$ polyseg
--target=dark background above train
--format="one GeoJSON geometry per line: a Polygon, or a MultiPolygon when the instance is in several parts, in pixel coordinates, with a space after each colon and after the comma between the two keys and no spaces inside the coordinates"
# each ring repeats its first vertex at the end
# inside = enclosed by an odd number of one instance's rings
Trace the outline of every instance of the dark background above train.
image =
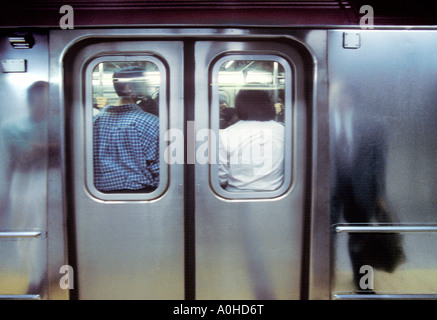
{"type": "Polygon", "coordinates": [[[19,0],[11,2],[4,3],[0,11],[0,27],[28,27],[32,26],[59,27],[59,22],[62,16],[60,9],[62,5],[70,5],[74,10],[74,27],[78,28],[82,26],[120,26],[127,25],[131,26],[158,25],[197,25],[260,26],[327,26],[332,25],[341,26],[358,25],[365,12],[360,13],[360,8],[365,5],[371,5],[374,11],[374,26],[399,25],[412,25],[417,26],[436,25],[437,17],[432,6],[420,1],[400,1],[354,0],[344,1],[322,0],[315,1],[303,0],[296,1],[282,0],[277,1],[247,0],[218,1],[200,0],[156,0],[150,1],[132,0],[128,1],[100,0],[89,1],[85,0],[75,0],[61,1],[49,0],[39,1],[19,0]]]}

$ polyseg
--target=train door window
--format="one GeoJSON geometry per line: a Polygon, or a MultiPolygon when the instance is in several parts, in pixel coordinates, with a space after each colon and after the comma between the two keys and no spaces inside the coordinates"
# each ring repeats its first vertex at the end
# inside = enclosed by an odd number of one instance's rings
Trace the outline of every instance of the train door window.
{"type": "Polygon", "coordinates": [[[211,183],[215,191],[220,195],[226,198],[269,198],[278,196],[286,191],[290,187],[292,179],[292,144],[293,77],[292,68],[287,60],[277,56],[269,55],[227,55],[216,61],[211,70],[211,129],[216,138],[214,160],[211,165],[211,183]]]}
{"type": "Polygon", "coordinates": [[[165,147],[160,136],[166,129],[165,67],[161,61],[154,57],[101,57],[90,63],[87,69],[86,101],[87,151],[87,186],[91,193],[100,198],[113,200],[120,199],[150,199],[161,193],[167,179],[167,169],[162,160],[162,151],[165,147]]]}

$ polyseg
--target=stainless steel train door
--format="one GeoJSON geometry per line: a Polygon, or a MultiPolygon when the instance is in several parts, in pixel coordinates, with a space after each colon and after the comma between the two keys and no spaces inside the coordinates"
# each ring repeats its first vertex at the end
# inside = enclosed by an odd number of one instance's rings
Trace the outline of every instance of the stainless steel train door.
{"type": "MultiPolygon", "coordinates": [[[[304,92],[305,78],[303,58],[291,43],[275,41],[195,41],[149,41],[132,39],[125,41],[116,38],[109,41],[87,40],[70,50],[63,60],[74,60],[71,67],[65,66],[66,118],[69,147],[70,192],[72,196],[69,208],[72,219],[72,260],[76,262],[78,299],[136,298],[142,299],[300,299],[304,284],[304,223],[308,192],[307,144],[308,118],[304,92]],[[102,97],[110,104],[114,98],[111,74],[122,66],[146,66],[152,97],[159,94],[160,156],[159,188],[149,193],[107,193],[95,184],[93,118],[99,111],[98,106],[102,97]],[[268,91],[279,105],[282,117],[272,124],[283,133],[281,145],[283,160],[275,188],[263,187],[257,191],[224,189],[219,183],[218,150],[222,130],[220,104],[224,98],[230,109],[235,107],[235,94],[244,87],[268,91]]],[[[275,159],[281,156],[265,149],[263,154],[275,159]]]]}
{"type": "MultiPolygon", "coordinates": [[[[270,41],[207,41],[196,43],[195,77],[196,98],[195,103],[197,158],[195,177],[195,203],[196,298],[201,299],[301,299],[302,279],[305,273],[302,269],[306,186],[306,172],[307,112],[304,99],[304,67],[302,58],[292,44],[270,41]],[[219,181],[220,170],[219,149],[218,145],[224,128],[219,119],[221,105],[224,101],[230,107],[234,107],[236,93],[243,88],[250,90],[270,90],[276,103],[282,103],[282,119],[275,119],[283,125],[285,133],[283,144],[284,160],[282,180],[275,188],[268,184],[260,188],[223,188],[219,181]],[[200,164],[209,138],[209,165],[200,164]],[[204,73],[209,73],[206,81],[204,73]],[[210,130],[207,136],[205,128],[210,130]]],[[[263,152],[272,153],[266,143],[263,152]]],[[[272,154],[273,161],[282,155],[272,154]]],[[[258,175],[257,171],[252,171],[252,175],[258,175]]],[[[253,122],[256,127],[261,123],[253,122]]],[[[229,139],[240,139],[236,136],[229,139]]]]}
{"type": "Polygon", "coordinates": [[[74,289],[78,290],[78,299],[184,299],[184,232],[183,165],[166,165],[167,141],[159,139],[159,185],[155,191],[136,193],[132,191],[110,193],[96,183],[95,167],[93,159],[97,151],[93,149],[93,119],[100,111],[100,103],[111,105],[117,100],[112,81],[113,72],[120,69],[138,66],[145,68],[150,100],[154,99],[158,106],[160,137],[164,137],[170,127],[176,130],[183,130],[182,88],[183,56],[181,42],[149,41],[116,41],[104,42],[92,41],[84,46],[79,45],[70,49],[74,62],[71,68],[66,62],[70,56],[65,56],[65,92],[72,92],[71,102],[66,98],[66,122],[68,130],[66,138],[70,145],[69,154],[71,175],[68,193],[73,195],[69,205],[73,229],[71,257],[76,263],[74,289]]]}

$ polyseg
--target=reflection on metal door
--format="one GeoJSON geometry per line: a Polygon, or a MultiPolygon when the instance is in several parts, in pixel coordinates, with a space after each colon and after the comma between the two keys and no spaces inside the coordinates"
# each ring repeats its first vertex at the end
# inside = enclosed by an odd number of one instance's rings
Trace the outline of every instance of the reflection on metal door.
{"type": "Polygon", "coordinates": [[[183,166],[170,166],[163,160],[167,142],[161,139],[169,127],[183,130],[183,114],[181,110],[183,61],[182,42],[137,41],[100,43],[96,41],[79,49],[74,58],[74,64],[71,76],[67,75],[73,86],[73,101],[67,108],[67,119],[72,119],[68,138],[71,142],[72,186],[74,209],[74,242],[78,299],[184,299],[184,228],[183,191],[180,187],[183,183],[183,166]],[[146,130],[153,139],[143,140],[142,130],[146,130]],[[138,157],[144,150],[147,154],[144,158],[138,157]],[[156,114],[150,116],[151,108],[155,108],[156,114]],[[145,119],[142,107],[149,112],[145,119]]]}

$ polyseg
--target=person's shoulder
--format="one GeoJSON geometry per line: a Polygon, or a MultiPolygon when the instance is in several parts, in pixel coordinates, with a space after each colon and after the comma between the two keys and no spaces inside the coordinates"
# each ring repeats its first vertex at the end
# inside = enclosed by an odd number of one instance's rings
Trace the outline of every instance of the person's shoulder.
{"type": "Polygon", "coordinates": [[[279,130],[283,130],[285,129],[284,124],[274,120],[272,120],[265,122],[266,124],[266,126],[274,128],[279,130]]]}
{"type": "Polygon", "coordinates": [[[239,129],[237,128],[244,127],[247,123],[247,121],[245,120],[238,120],[238,121],[224,129],[221,130],[226,130],[230,131],[234,129],[239,129]]]}
{"type": "Polygon", "coordinates": [[[234,133],[238,130],[241,130],[242,127],[244,127],[244,121],[240,120],[235,123],[225,128],[219,130],[219,134],[223,136],[225,135],[229,135],[236,134],[234,133]]]}
{"type": "Polygon", "coordinates": [[[135,113],[136,121],[146,126],[158,126],[159,124],[159,117],[156,116],[143,110],[139,107],[137,106],[139,108],[135,109],[135,113]]]}
{"type": "Polygon", "coordinates": [[[159,123],[159,117],[156,116],[148,112],[141,110],[140,111],[141,117],[146,121],[150,122],[151,123],[159,123]]]}

